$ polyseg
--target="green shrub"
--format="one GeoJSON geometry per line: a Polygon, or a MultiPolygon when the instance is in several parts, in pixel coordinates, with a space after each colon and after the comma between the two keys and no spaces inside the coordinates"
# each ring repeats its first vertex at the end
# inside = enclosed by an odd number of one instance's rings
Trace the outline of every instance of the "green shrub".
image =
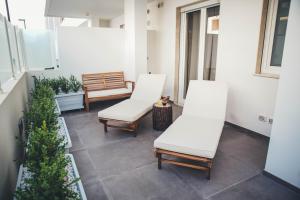
{"type": "Polygon", "coordinates": [[[70,84],[70,88],[74,93],[75,91],[75,93],[79,91],[82,86],[81,82],[77,80],[75,76],[73,75],[71,75],[69,80],[70,84]]]}
{"type": "Polygon", "coordinates": [[[43,77],[38,77],[38,78],[35,76],[33,76],[34,82],[34,86],[37,87],[41,85],[46,86],[46,85],[50,86],[50,79],[43,77]]]}
{"type": "Polygon", "coordinates": [[[32,93],[32,99],[35,99],[48,98],[52,100],[54,99],[54,92],[50,86],[48,85],[38,84],[35,88],[32,93]]]}
{"type": "Polygon", "coordinates": [[[72,184],[74,184],[79,180],[67,180],[68,174],[66,168],[70,161],[69,159],[65,157],[65,145],[62,138],[59,138],[56,131],[49,131],[44,120],[41,128],[36,128],[30,132],[29,143],[27,153],[27,160],[26,158],[25,166],[31,175],[24,180],[24,187],[17,190],[15,194],[15,198],[22,200],[48,200],[52,199],[63,200],[79,199],[78,194],[71,189],[72,184]]]}
{"type": "Polygon", "coordinates": [[[56,105],[53,99],[51,98],[41,97],[43,98],[34,98],[29,106],[29,112],[25,113],[26,122],[26,126],[27,130],[32,130],[30,129],[38,128],[42,126],[43,121],[45,121],[49,128],[50,129],[57,129],[57,119],[58,115],[55,113],[56,105]]]}
{"type": "Polygon", "coordinates": [[[66,93],[69,93],[70,89],[70,84],[68,79],[62,76],[61,75],[58,79],[60,87],[61,91],[62,89],[62,92],[66,93]]]}
{"type": "Polygon", "coordinates": [[[54,78],[52,79],[50,79],[50,85],[53,90],[57,96],[58,93],[59,95],[60,89],[60,83],[58,79],[54,78]]]}

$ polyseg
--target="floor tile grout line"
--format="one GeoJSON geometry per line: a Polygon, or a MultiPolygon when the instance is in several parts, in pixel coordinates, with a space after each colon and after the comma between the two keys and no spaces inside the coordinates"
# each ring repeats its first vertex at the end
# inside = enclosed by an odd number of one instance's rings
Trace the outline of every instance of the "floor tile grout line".
{"type": "Polygon", "coordinates": [[[184,177],[182,177],[176,172],[177,171],[171,168],[170,169],[176,177],[178,177],[180,181],[181,181],[190,187],[191,187],[191,189],[195,191],[196,195],[200,197],[201,199],[202,197],[198,192],[197,188],[193,185],[189,184],[187,180],[186,182],[183,178],[184,177]]]}
{"type": "Polygon", "coordinates": [[[204,197],[205,200],[208,200],[212,197],[225,191],[233,187],[249,180],[262,173],[260,172],[256,172],[256,174],[250,176],[237,182],[230,185],[221,190],[216,192],[212,194],[207,196],[208,197],[204,197]]]}
{"type": "Polygon", "coordinates": [[[118,174],[111,175],[106,177],[102,178],[98,176],[97,176],[99,180],[104,181],[107,179],[114,177],[120,176],[126,173],[128,173],[132,172],[136,170],[139,170],[151,165],[157,161],[152,161],[150,162],[149,162],[141,166],[131,169],[125,171],[118,174]]]}
{"type": "Polygon", "coordinates": [[[114,199],[110,191],[106,185],[101,179],[97,178],[97,180],[101,183],[103,190],[105,194],[108,199],[109,200],[114,200],[114,199]]]}

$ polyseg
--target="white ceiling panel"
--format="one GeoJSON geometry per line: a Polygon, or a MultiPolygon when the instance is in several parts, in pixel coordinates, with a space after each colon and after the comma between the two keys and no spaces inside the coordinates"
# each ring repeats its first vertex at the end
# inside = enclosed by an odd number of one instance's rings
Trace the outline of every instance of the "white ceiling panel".
{"type": "Polygon", "coordinates": [[[124,0],[46,0],[45,16],[62,17],[73,17],[77,18],[84,17],[97,17],[105,19],[110,19],[122,15],[124,6],[124,0]]]}

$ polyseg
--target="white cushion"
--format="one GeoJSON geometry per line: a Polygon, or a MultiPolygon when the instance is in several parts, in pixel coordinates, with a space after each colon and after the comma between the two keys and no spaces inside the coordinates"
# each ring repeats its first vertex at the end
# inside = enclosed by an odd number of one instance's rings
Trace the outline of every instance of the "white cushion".
{"type": "Polygon", "coordinates": [[[98,91],[92,91],[88,92],[88,98],[103,97],[113,95],[124,94],[133,92],[131,88],[119,88],[117,89],[102,90],[98,91]]]}
{"type": "Polygon", "coordinates": [[[225,83],[214,81],[190,81],[188,91],[183,110],[183,114],[160,136],[154,141],[154,147],[175,152],[209,158],[214,158],[222,131],[224,124],[227,100],[227,87],[225,83]]]}
{"type": "Polygon", "coordinates": [[[118,120],[130,122],[134,122],[135,121],[152,109],[153,103],[145,101],[141,101],[137,100],[127,99],[117,104],[99,112],[98,113],[98,117],[101,118],[118,120]]]}
{"type": "Polygon", "coordinates": [[[209,119],[193,116],[188,116],[180,116],[163,134],[154,141],[154,147],[162,149],[176,152],[191,155],[209,158],[214,158],[222,131],[224,123],[224,121],[220,120],[209,119]]]}
{"type": "Polygon", "coordinates": [[[137,100],[148,101],[154,103],[158,100],[159,100],[163,92],[164,86],[166,80],[166,76],[163,74],[143,74],[141,75],[140,75],[136,84],[136,86],[133,93],[131,97],[131,99],[137,100]]]}
{"type": "Polygon", "coordinates": [[[209,81],[193,80],[189,82],[189,86],[183,109],[183,115],[193,115],[205,118],[225,120],[226,107],[227,103],[227,96],[228,90],[226,84],[222,82],[216,81],[209,81]]]}

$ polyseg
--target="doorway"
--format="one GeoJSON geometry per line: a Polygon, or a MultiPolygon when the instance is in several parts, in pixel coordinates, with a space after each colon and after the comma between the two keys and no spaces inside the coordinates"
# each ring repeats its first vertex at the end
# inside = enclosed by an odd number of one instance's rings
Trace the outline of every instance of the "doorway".
{"type": "Polygon", "coordinates": [[[181,11],[180,42],[180,47],[179,51],[180,57],[179,65],[178,88],[178,104],[183,106],[189,83],[190,80],[209,80],[214,81],[216,76],[216,69],[217,51],[219,27],[219,13],[220,7],[218,1],[212,0],[182,8],[181,11]]]}

